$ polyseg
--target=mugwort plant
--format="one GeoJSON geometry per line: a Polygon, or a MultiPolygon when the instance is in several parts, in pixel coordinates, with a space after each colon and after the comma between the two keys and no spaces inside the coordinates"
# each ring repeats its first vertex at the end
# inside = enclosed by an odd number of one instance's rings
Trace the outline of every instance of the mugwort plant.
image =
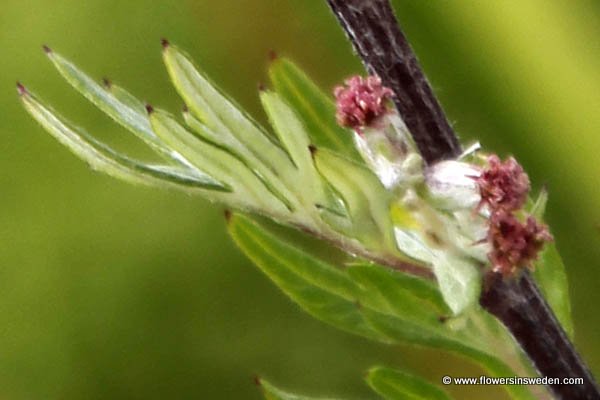
{"type": "MultiPolygon", "coordinates": [[[[598,387],[571,344],[573,332],[565,270],[543,216],[547,197],[546,190],[532,196],[528,175],[513,157],[503,159],[475,144],[463,151],[398,24],[387,0],[327,0],[369,72],[363,76],[349,77],[331,92],[323,91],[289,59],[275,57],[269,66],[270,88],[261,88],[259,95],[272,129],[262,127],[217,88],[183,51],[166,40],[162,41],[163,59],[168,73],[185,106],[180,117],[141,101],[108,79],[99,84],[63,56],[45,46],[44,51],[63,78],[94,105],[149,146],[163,161],[152,164],[118,152],[60,116],[22,84],[17,84],[19,97],[26,110],[45,130],[94,169],[132,183],[174,189],[203,197],[226,207],[227,228],[236,244],[280,289],[309,314],[340,329],[386,344],[407,343],[456,353],[473,361],[494,377],[519,376],[584,377],[584,385],[504,386],[510,398],[599,399],[598,387]],[[342,251],[346,257],[338,264],[327,262],[275,232],[272,223],[303,231],[342,251]]],[[[450,399],[449,395],[436,385],[407,372],[378,366],[368,372],[366,382],[385,399],[450,399]]],[[[260,383],[268,399],[296,399],[305,398],[285,393],[261,378],[260,383]]]]}

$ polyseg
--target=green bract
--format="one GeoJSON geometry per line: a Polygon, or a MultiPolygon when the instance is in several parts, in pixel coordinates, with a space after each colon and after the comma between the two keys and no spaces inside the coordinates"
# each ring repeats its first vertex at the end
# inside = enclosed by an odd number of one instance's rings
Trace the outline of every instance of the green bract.
{"type": "MultiPolygon", "coordinates": [[[[478,307],[481,254],[475,250],[460,252],[472,242],[471,232],[461,225],[462,214],[438,211],[419,191],[424,179],[415,179],[417,157],[408,161],[411,190],[402,193],[385,187],[356,151],[351,133],[336,125],[332,100],[289,60],[277,59],[271,63],[269,73],[275,90],[262,90],[259,96],[274,132],[269,133],[226,97],[182,51],[165,42],[163,56],[170,78],[186,105],[182,118],[142,103],[126,90],[111,83],[100,85],[56,52],[48,51],[48,56],[62,76],[88,100],[155,151],[163,161],[158,164],[137,160],[111,149],[81,129],[73,126],[20,85],[19,96],[26,110],[56,139],[95,169],[130,182],[177,189],[199,195],[235,210],[228,218],[229,233],[243,252],[290,298],[314,317],[344,330],[382,343],[410,343],[452,352],[471,359],[493,376],[529,375],[533,373],[518,355],[517,347],[502,326],[478,307]],[[296,228],[326,241],[350,255],[337,265],[326,262],[285,240],[253,218],[257,214],[288,227],[296,228]],[[431,244],[429,226],[440,226],[434,237],[445,244],[431,244]]],[[[385,399],[449,399],[447,393],[405,372],[376,368],[368,372],[367,383],[385,399]]],[[[564,269],[554,246],[546,249],[537,279],[567,331],[572,332],[564,269]]],[[[263,380],[262,387],[268,399],[304,399],[281,391],[263,380]]],[[[514,399],[533,399],[529,387],[505,386],[514,399]]],[[[541,215],[545,201],[542,195],[534,210],[541,215]]]]}

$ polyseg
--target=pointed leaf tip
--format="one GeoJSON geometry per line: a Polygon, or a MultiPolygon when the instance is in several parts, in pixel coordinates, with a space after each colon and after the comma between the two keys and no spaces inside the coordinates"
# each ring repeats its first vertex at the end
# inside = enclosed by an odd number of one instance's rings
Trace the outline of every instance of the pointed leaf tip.
{"type": "Polygon", "coordinates": [[[154,112],[154,107],[152,105],[148,104],[146,104],[145,107],[146,110],[149,116],[151,114],[154,112]]]}
{"type": "Polygon", "coordinates": [[[167,49],[170,45],[170,43],[166,38],[162,38],[161,41],[161,46],[164,48],[162,49],[167,49]]]}
{"type": "Polygon", "coordinates": [[[47,54],[48,54],[48,55],[52,53],[52,49],[48,46],[44,44],[42,47],[43,51],[47,54]]]}
{"type": "Polygon", "coordinates": [[[27,90],[24,85],[19,82],[17,82],[16,85],[19,96],[22,96],[27,94],[28,93],[27,90]]]}

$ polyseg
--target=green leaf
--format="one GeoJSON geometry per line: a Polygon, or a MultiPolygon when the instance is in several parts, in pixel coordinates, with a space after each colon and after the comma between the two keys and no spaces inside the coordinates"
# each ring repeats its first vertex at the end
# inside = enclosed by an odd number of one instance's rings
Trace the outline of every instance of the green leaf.
{"type": "Polygon", "coordinates": [[[105,79],[104,82],[105,89],[110,93],[119,101],[143,116],[146,115],[146,105],[130,93],[125,89],[105,79]]]}
{"type": "Polygon", "coordinates": [[[393,235],[393,229],[390,212],[393,195],[383,187],[377,177],[366,167],[342,156],[324,149],[318,149],[313,156],[317,169],[321,175],[325,178],[342,198],[348,211],[352,225],[344,230],[343,233],[359,240],[368,248],[381,250],[399,255],[393,235]]]}
{"type": "Polygon", "coordinates": [[[266,400],[335,400],[330,398],[318,398],[302,396],[297,395],[286,392],[277,388],[268,382],[261,379],[260,381],[260,385],[266,400]]]}
{"type": "Polygon", "coordinates": [[[348,273],[360,290],[359,298],[361,305],[361,311],[368,321],[378,330],[384,333],[395,341],[399,341],[455,350],[465,345],[473,346],[478,345],[483,346],[483,343],[472,341],[470,336],[460,331],[452,331],[448,325],[440,322],[440,318],[448,315],[449,311],[436,286],[428,281],[375,265],[363,264],[355,264],[348,267],[348,273]]]}
{"type": "Polygon", "coordinates": [[[229,141],[227,136],[212,130],[191,114],[188,110],[184,110],[183,114],[185,122],[194,134],[199,138],[230,154],[247,167],[262,183],[265,187],[291,211],[295,211],[296,205],[289,200],[294,198],[294,195],[288,192],[286,188],[279,183],[279,179],[261,165],[255,168],[256,164],[251,164],[248,160],[248,150],[241,144],[234,140],[234,142],[229,141]],[[284,191],[286,195],[281,194],[280,189],[284,191]]]}
{"type": "Polygon", "coordinates": [[[267,214],[276,216],[287,213],[287,207],[271,194],[259,179],[241,162],[228,152],[200,139],[182,126],[169,114],[161,110],[153,110],[150,116],[150,121],[155,132],[164,142],[187,158],[193,165],[213,176],[218,176],[232,188],[230,204],[260,211],[267,214]]]}
{"type": "MultiPolygon", "coordinates": [[[[429,291],[423,283],[417,280],[398,278],[397,273],[380,273],[374,270],[382,267],[362,265],[351,266],[347,272],[317,259],[303,251],[283,241],[248,218],[234,213],[229,222],[229,231],[236,243],[260,269],[268,275],[283,291],[303,308],[316,317],[342,329],[380,340],[389,341],[387,337],[377,332],[365,321],[375,315],[386,315],[390,313],[396,321],[400,321],[405,333],[403,340],[424,343],[421,338],[444,335],[444,325],[439,323],[437,309],[443,307],[439,298],[429,291]],[[410,315],[419,300],[422,301],[418,315],[427,317],[423,319],[410,315]],[[426,331],[430,331],[428,335],[422,335],[426,331]],[[405,299],[407,304],[400,304],[405,299]],[[394,293],[397,289],[401,293],[394,293]]],[[[394,340],[399,338],[394,331],[394,340]]]]}
{"type": "Polygon", "coordinates": [[[169,160],[173,160],[180,164],[187,165],[180,155],[174,152],[163,144],[161,140],[156,136],[151,127],[146,113],[137,106],[133,106],[130,102],[126,103],[121,101],[66,59],[56,52],[51,51],[47,53],[49,58],[60,73],[72,86],[97,107],[118,123],[127,129],[150,146],[150,147],[169,160]]]}
{"type": "Polygon", "coordinates": [[[288,152],[298,171],[297,185],[302,188],[298,194],[305,206],[309,208],[316,206],[321,207],[345,216],[345,212],[331,190],[328,189],[315,167],[309,148],[310,142],[304,126],[294,111],[276,92],[262,91],[260,96],[264,108],[280,141],[288,152]]]}
{"type": "Polygon", "coordinates": [[[419,377],[401,371],[380,367],[376,367],[369,370],[366,380],[371,388],[385,399],[390,400],[450,400],[450,396],[445,392],[436,386],[419,377]]]}
{"type": "MultiPolygon", "coordinates": [[[[450,332],[443,333],[430,331],[425,331],[406,321],[390,315],[386,315],[365,309],[364,314],[375,328],[390,337],[398,341],[406,342],[423,345],[429,347],[443,349],[465,357],[478,364],[486,370],[490,376],[498,377],[515,376],[515,372],[501,360],[493,355],[499,351],[496,349],[482,350],[487,346],[478,340],[481,338],[455,335],[450,332]]],[[[537,399],[525,386],[509,385],[503,388],[516,400],[533,400],[537,399]]]]}
{"type": "MultiPolygon", "coordinates": [[[[484,367],[492,376],[512,376],[516,373],[497,358],[488,353],[485,339],[478,336],[479,332],[450,330],[448,323],[441,323],[436,317],[437,310],[445,308],[439,296],[434,294],[430,284],[411,278],[399,277],[397,272],[379,273],[374,270],[378,266],[356,265],[345,271],[326,263],[283,241],[243,215],[235,214],[230,217],[228,225],[230,234],[239,247],[267,276],[295,302],[311,315],[340,329],[378,341],[412,343],[447,350],[468,357],[484,367]],[[420,300],[422,304],[416,315],[412,315],[420,300]]],[[[511,386],[506,389],[519,399],[534,399],[525,387],[511,386]]],[[[499,349],[490,349],[495,352],[499,349]]]]}
{"type": "Polygon", "coordinates": [[[441,348],[449,350],[453,350],[456,345],[460,345],[459,341],[447,337],[442,323],[438,321],[438,327],[433,327],[430,321],[417,321],[413,318],[407,318],[378,311],[365,306],[361,311],[367,322],[377,331],[384,335],[388,338],[388,342],[413,344],[436,348],[441,348]]]}
{"type": "MultiPolygon", "coordinates": [[[[225,96],[194,64],[188,56],[174,46],[169,44],[163,49],[163,58],[172,82],[189,109],[190,113],[215,134],[211,140],[230,150],[241,157],[248,166],[266,183],[269,190],[292,209],[296,208],[296,202],[297,174],[289,157],[279,144],[252,119],[234,102],[225,96]]],[[[196,132],[202,136],[202,131],[196,132]]]]}
{"type": "Polygon", "coordinates": [[[439,250],[437,256],[433,261],[433,270],[442,294],[446,303],[455,315],[462,313],[470,307],[476,304],[480,293],[481,276],[477,267],[474,261],[457,256],[447,250],[443,252],[439,250]]]}
{"type": "Polygon", "coordinates": [[[28,92],[22,89],[20,95],[21,100],[25,108],[34,119],[40,123],[42,127],[80,158],[87,162],[94,169],[129,182],[161,187],[173,187],[190,191],[200,188],[224,192],[230,190],[226,185],[207,175],[199,172],[192,174],[170,166],[152,165],[145,164],[127,157],[116,152],[107,146],[101,143],[82,130],[72,126],[61,117],[44,105],[28,92]]]}
{"type": "Polygon", "coordinates": [[[479,296],[481,277],[475,261],[458,255],[449,249],[438,249],[429,247],[423,239],[421,233],[412,229],[404,229],[395,227],[395,236],[399,249],[409,256],[431,264],[441,292],[446,303],[456,316],[475,304],[479,296]]]}
{"type": "Polygon", "coordinates": [[[230,218],[228,225],[229,233],[240,248],[270,279],[294,301],[310,314],[323,321],[346,331],[380,341],[387,341],[386,337],[373,329],[366,321],[360,311],[356,296],[357,289],[352,281],[337,269],[280,240],[246,217],[235,213],[230,218]]]}
{"type": "Polygon", "coordinates": [[[260,96],[261,101],[278,138],[290,156],[292,160],[298,169],[309,171],[314,169],[309,149],[310,142],[301,121],[297,117],[293,110],[285,103],[279,95],[274,92],[268,91],[261,91],[260,96]]]}
{"type": "Polygon", "coordinates": [[[361,304],[370,305],[386,313],[400,316],[421,324],[429,324],[436,329],[440,327],[439,316],[447,315],[449,311],[443,299],[434,284],[420,278],[414,277],[375,265],[364,264],[353,264],[348,267],[348,274],[363,291],[364,295],[361,299],[361,304]]]}
{"type": "Polygon", "coordinates": [[[282,58],[278,58],[273,61],[269,69],[269,75],[275,89],[283,98],[299,115],[303,121],[314,145],[335,151],[361,163],[361,158],[357,152],[354,145],[351,132],[339,126],[335,119],[336,109],[331,97],[322,92],[318,86],[299,68],[289,60],[282,58]]]}
{"type": "Polygon", "coordinates": [[[570,338],[573,338],[574,332],[574,327],[571,312],[567,276],[564,264],[560,255],[554,243],[547,243],[536,266],[535,270],[533,274],[540,287],[542,293],[570,338]]]}

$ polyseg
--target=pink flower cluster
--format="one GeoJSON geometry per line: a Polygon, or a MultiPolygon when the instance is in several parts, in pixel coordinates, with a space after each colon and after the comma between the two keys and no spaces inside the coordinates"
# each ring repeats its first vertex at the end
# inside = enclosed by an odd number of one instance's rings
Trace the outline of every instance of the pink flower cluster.
{"type": "Polygon", "coordinates": [[[390,99],[393,95],[392,90],[382,85],[381,79],[376,76],[369,76],[365,78],[358,76],[353,76],[345,81],[345,86],[339,86],[334,89],[334,94],[336,98],[336,106],[337,110],[336,114],[337,122],[342,126],[360,130],[360,128],[368,126],[376,119],[387,112],[386,101],[390,99]]]}
{"type": "Polygon", "coordinates": [[[492,248],[488,256],[495,271],[500,272],[506,276],[514,274],[519,268],[533,268],[533,264],[545,243],[554,240],[546,225],[539,223],[533,216],[528,216],[524,224],[515,216],[515,212],[521,210],[526,201],[530,186],[529,178],[517,161],[511,157],[503,162],[495,155],[488,157],[488,167],[482,171],[477,181],[480,190],[481,200],[479,207],[488,206],[491,213],[487,239],[492,248]]]}
{"type": "Polygon", "coordinates": [[[511,211],[519,209],[525,204],[530,187],[530,182],[528,176],[524,171],[522,167],[513,157],[509,157],[506,161],[502,162],[497,155],[492,155],[487,158],[488,166],[477,179],[480,188],[481,200],[480,206],[487,204],[491,210],[495,210],[502,209],[511,211]]]}
{"type": "Polygon", "coordinates": [[[493,266],[495,271],[500,272],[506,276],[511,275],[520,268],[527,267],[531,269],[545,243],[553,240],[552,236],[549,232],[547,226],[539,223],[534,217],[528,215],[525,224],[518,220],[513,214],[504,210],[500,210],[492,214],[488,234],[488,239],[493,249],[488,256],[493,266]]]}

